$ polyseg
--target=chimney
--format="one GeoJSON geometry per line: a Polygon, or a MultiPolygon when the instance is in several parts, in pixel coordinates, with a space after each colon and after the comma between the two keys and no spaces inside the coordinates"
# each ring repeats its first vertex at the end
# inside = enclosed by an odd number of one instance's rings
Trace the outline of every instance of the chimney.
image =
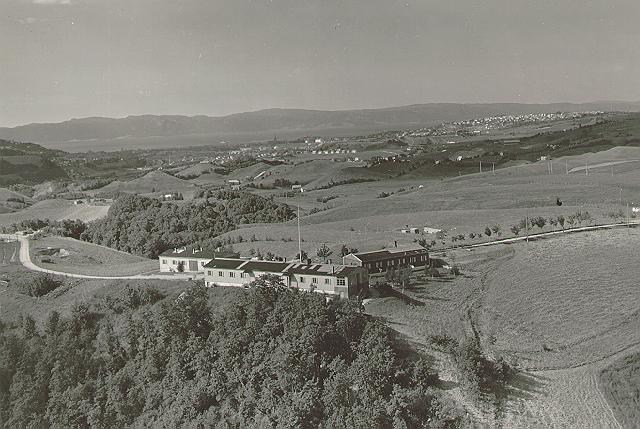
{"type": "Polygon", "coordinates": [[[311,265],[311,260],[309,257],[306,261],[308,265],[311,265]]]}
{"type": "Polygon", "coordinates": [[[394,240],[394,247],[397,248],[398,247],[397,243],[397,239],[395,242],[394,240]]]}

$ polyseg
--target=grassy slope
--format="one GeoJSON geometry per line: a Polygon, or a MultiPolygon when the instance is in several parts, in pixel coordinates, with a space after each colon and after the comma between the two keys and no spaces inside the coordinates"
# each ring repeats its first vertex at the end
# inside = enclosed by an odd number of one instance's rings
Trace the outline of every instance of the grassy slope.
{"type": "Polygon", "coordinates": [[[132,275],[144,273],[158,269],[158,260],[152,260],[132,255],[105,247],[68,238],[56,237],[45,237],[32,241],[30,249],[32,261],[42,267],[59,271],[79,274],[98,275],[132,275]],[[38,250],[50,248],[63,249],[71,253],[66,257],[51,256],[53,263],[44,263],[40,261],[38,250]]]}
{"type": "Polygon", "coordinates": [[[97,206],[85,204],[76,206],[71,201],[63,200],[45,200],[37,203],[32,206],[17,212],[6,214],[0,214],[0,226],[4,225],[8,225],[28,219],[51,219],[55,220],[68,219],[79,219],[85,221],[93,220],[105,216],[110,206],[105,205],[97,206]]]}

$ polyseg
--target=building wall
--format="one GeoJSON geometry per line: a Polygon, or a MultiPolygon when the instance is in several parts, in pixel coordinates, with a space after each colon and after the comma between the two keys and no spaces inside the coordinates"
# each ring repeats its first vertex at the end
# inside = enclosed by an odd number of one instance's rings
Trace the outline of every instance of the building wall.
{"type": "Polygon", "coordinates": [[[188,257],[189,255],[188,255],[178,257],[174,256],[160,256],[159,259],[160,272],[178,272],[178,263],[183,261],[184,267],[184,272],[204,272],[204,266],[213,259],[207,259],[188,257]],[[197,261],[197,270],[191,270],[189,261],[197,261]]]}
{"type": "Polygon", "coordinates": [[[362,266],[362,262],[354,255],[353,254],[349,254],[343,257],[343,265],[354,266],[362,266]]]}
{"type": "Polygon", "coordinates": [[[205,285],[208,286],[218,285],[223,286],[235,286],[240,287],[253,281],[262,275],[269,274],[279,274],[282,278],[286,286],[289,286],[289,278],[281,273],[270,273],[258,271],[250,273],[245,273],[241,270],[217,268],[205,268],[204,275],[205,285]]]}
{"type": "Polygon", "coordinates": [[[378,261],[368,262],[362,262],[355,256],[351,254],[343,257],[343,265],[358,266],[362,266],[368,270],[369,274],[383,273],[387,271],[389,267],[397,268],[403,266],[407,266],[411,265],[416,266],[422,266],[427,265],[429,260],[427,253],[419,255],[411,256],[397,256],[378,261]]]}
{"type": "Polygon", "coordinates": [[[307,291],[311,291],[339,296],[345,299],[356,296],[364,289],[368,286],[368,276],[366,270],[362,269],[359,273],[354,273],[347,277],[338,277],[334,275],[329,275],[321,273],[297,274],[288,275],[281,273],[257,272],[249,273],[244,273],[240,270],[213,268],[205,268],[204,277],[206,286],[212,286],[216,285],[241,287],[253,281],[262,275],[269,274],[276,274],[281,276],[286,286],[297,288],[307,291]],[[312,279],[316,279],[315,283],[312,279]]]}

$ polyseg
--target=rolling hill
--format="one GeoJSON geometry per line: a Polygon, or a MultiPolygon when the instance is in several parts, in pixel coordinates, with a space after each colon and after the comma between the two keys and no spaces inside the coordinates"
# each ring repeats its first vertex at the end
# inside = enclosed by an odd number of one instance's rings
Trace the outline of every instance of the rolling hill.
{"type": "Polygon", "coordinates": [[[137,143],[152,147],[166,143],[167,138],[179,145],[194,144],[210,144],[221,138],[234,141],[234,137],[246,140],[272,138],[275,133],[284,137],[301,136],[306,134],[343,135],[364,134],[384,130],[428,126],[436,123],[497,115],[553,112],[562,111],[640,111],[640,103],[612,102],[596,102],[580,104],[563,103],[549,104],[525,104],[509,103],[473,104],[436,103],[387,108],[332,111],[293,109],[269,109],[217,117],[201,116],[155,115],[130,116],[123,118],[109,118],[97,117],[74,119],[59,123],[31,124],[10,128],[0,128],[0,138],[45,143],[50,147],[69,147],[55,143],[73,143],[84,142],[104,150],[103,142],[111,140],[113,145],[125,142],[145,140],[137,143]]]}
{"type": "Polygon", "coordinates": [[[196,186],[186,181],[170,175],[161,171],[152,171],[147,174],[139,178],[126,182],[119,181],[117,180],[101,188],[91,191],[91,193],[98,195],[106,195],[110,194],[115,195],[119,193],[125,193],[151,195],[159,196],[163,194],[176,193],[182,193],[186,199],[192,199],[196,186]]]}

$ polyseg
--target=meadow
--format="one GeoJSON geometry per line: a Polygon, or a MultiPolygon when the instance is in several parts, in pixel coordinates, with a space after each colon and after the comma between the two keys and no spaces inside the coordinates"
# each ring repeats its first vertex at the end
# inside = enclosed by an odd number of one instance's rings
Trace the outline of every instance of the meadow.
{"type": "Polygon", "coordinates": [[[485,292],[475,312],[478,316],[479,330],[496,338],[494,348],[504,353],[514,354],[521,358],[523,367],[539,369],[574,366],[613,354],[626,346],[640,341],[640,294],[637,288],[636,248],[640,238],[640,231],[634,228],[606,231],[594,231],[518,245],[514,257],[498,266],[482,279],[485,292]]]}
{"type": "Polygon", "coordinates": [[[0,226],[7,226],[24,220],[33,219],[48,219],[55,220],[70,219],[72,220],[79,219],[86,222],[94,220],[105,216],[109,208],[109,205],[94,205],[90,204],[74,205],[72,201],[58,199],[53,200],[46,200],[40,201],[25,209],[12,213],[8,213],[0,214],[0,226]]]}
{"type": "Polygon", "coordinates": [[[30,246],[31,261],[39,266],[57,271],[70,273],[103,276],[124,276],[140,274],[158,270],[158,260],[152,260],[122,252],[106,247],[73,239],[54,236],[48,236],[32,240],[30,246]]]}

